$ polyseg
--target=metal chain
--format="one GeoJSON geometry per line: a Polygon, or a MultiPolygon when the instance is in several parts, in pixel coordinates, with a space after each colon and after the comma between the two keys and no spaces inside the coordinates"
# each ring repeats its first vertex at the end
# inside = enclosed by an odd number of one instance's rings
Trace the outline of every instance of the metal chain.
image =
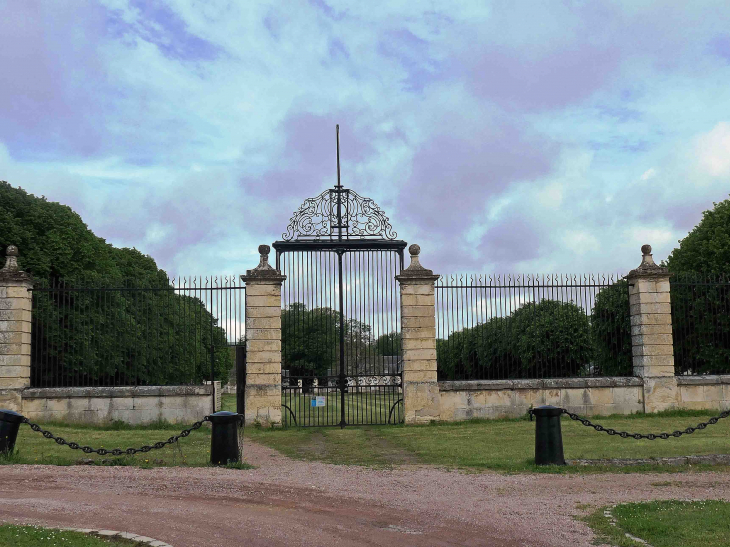
{"type": "Polygon", "coordinates": [[[115,456],[124,455],[133,455],[140,452],[145,453],[155,449],[161,449],[167,445],[176,443],[180,438],[187,437],[191,432],[200,428],[205,421],[210,421],[210,417],[206,416],[200,421],[196,422],[189,428],[182,430],[180,434],[172,436],[165,441],[160,441],[151,446],[147,445],[137,448],[131,448],[123,449],[117,448],[108,450],[103,448],[95,449],[89,446],[82,446],[74,442],[69,442],[62,438],[54,435],[49,431],[43,429],[38,425],[29,421],[26,417],[22,422],[28,424],[31,429],[42,434],[45,438],[52,439],[59,445],[65,445],[74,450],[80,450],[86,454],[95,453],[102,455],[110,454],[115,456]]]}
{"type": "Polygon", "coordinates": [[[717,416],[710,418],[707,422],[703,422],[694,427],[688,427],[683,430],[677,430],[671,433],[662,432],[658,434],[648,433],[650,434],[632,433],[624,431],[619,431],[596,424],[587,419],[570,412],[566,408],[561,408],[562,413],[568,415],[572,420],[579,421],[585,426],[592,427],[599,432],[604,432],[612,436],[617,435],[622,438],[645,439],[651,440],[660,439],[666,440],[670,437],[679,437],[685,434],[691,434],[698,430],[703,430],[709,425],[715,425],[720,419],[727,418],[730,414],[730,410],[723,412],[717,416]]]}

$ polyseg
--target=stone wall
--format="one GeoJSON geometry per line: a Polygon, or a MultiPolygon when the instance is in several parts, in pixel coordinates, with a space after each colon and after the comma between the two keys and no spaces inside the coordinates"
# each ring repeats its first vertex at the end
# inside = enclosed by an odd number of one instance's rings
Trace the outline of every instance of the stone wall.
{"type": "MultiPolygon", "coordinates": [[[[645,413],[645,383],[643,378],[637,377],[602,378],[535,380],[455,381],[439,381],[441,421],[458,421],[476,418],[499,418],[523,416],[531,406],[551,405],[566,408],[573,412],[587,416],[594,415],[645,413]]],[[[730,375],[710,375],[706,376],[677,376],[678,400],[676,408],[717,411],[730,410],[730,375]]]]}
{"type": "Polygon", "coordinates": [[[711,410],[726,410],[730,409],[730,375],[709,375],[705,376],[676,376],[678,386],[679,398],[679,406],[684,409],[711,410]]]}
{"type": "Polygon", "coordinates": [[[630,377],[614,377],[610,378],[574,378],[543,380],[444,381],[439,382],[441,421],[458,421],[476,418],[499,418],[524,416],[529,408],[547,405],[562,407],[583,415],[630,414],[644,411],[643,379],[630,377]]]}
{"type": "Polygon", "coordinates": [[[198,421],[211,413],[213,389],[210,385],[198,386],[101,387],[67,388],[27,388],[22,391],[21,413],[31,420],[46,421],[53,420],[78,423],[106,423],[117,420],[132,424],[144,424],[162,420],[174,423],[188,424],[198,421]]]}

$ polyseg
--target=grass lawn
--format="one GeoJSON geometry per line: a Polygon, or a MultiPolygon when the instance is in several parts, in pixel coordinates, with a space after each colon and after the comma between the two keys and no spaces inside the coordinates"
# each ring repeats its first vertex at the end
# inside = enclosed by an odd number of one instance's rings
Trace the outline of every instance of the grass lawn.
{"type": "MultiPolygon", "coordinates": [[[[419,463],[461,468],[488,469],[509,472],[531,471],[552,472],[601,472],[605,471],[628,472],[655,470],[678,471],[686,470],[691,466],[674,466],[652,465],[624,467],[538,467],[533,464],[535,423],[525,419],[503,419],[417,426],[371,426],[340,428],[287,428],[278,430],[247,428],[247,436],[294,458],[320,460],[332,463],[379,466],[406,463],[419,463]]],[[[565,417],[562,422],[565,457],[571,459],[642,458],[730,453],[730,418],[695,434],[666,440],[645,440],[623,439],[595,431],[565,417]]],[[[717,413],[701,411],[673,411],[654,415],[613,416],[596,418],[602,425],[632,432],[669,432],[705,421],[717,413]]],[[[725,469],[715,465],[716,470],[725,469]]]]}
{"type": "MultiPolygon", "coordinates": [[[[79,463],[91,463],[105,465],[131,465],[143,467],[184,465],[195,466],[207,465],[210,457],[210,428],[203,426],[173,445],[169,445],[161,449],[129,456],[100,456],[96,454],[86,454],[79,450],[73,450],[66,446],[61,446],[33,431],[26,424],[21,424],[16,445],[16,451],[9,459],[0,455],[0,463],[48,464],[55,465],[71,465],[79,463]]],[[[38,424],[64,439],[97,448],[138,448],[144,445],[151,445],[158,441],[163,441],[180,432],[185,426],[181,424],[172,424],[163,423],[146,426],[129,426],[119,422],[104,426],[75,425],[48,422],[38,424]]]]}
{"type": "Polygon", "coordinates": [[[76,532],[55,530],[36,526],[20,526],[5,524],[0,526],[0,547],[36,547],[64,545],[70,547],[116,547],[138,545],[128,540],[116,539],[104,539],[76,532]]]}
{"type": "Polygon", "coordinates": [[[627,537],[626,533],[643,540],[654,547],[725,547],[730,544],[730,503],[723,501],[688,501],[667,500],[661,501],[621,504],[611,509],[615,521],[615,527],[605,515],[603,507],[585,519],[595,532],[599,539],[619,547],[637,547],[643,544],[627,537]]]}
{"type": "MultiPolygon", "coordinates": [[[[347,423],[362,424],[371,424],[398,423],[402,421],[403,417],[402,413],[403,409],[402,403],[395,404],[401,398],[400,394],[393,391],[389,386],[379,391],[367,389],[362,392],[357,392],[356,388],[350,388],[349,392],[345,394],[345,418],[347,423]]],[[[313,395],[298,395],[286,390],[282,396],[282,405],[286,405],[292,412],[282,406],[282,422],[285,427],[304,424],[311,425],[334,426],[340,423],[341,417],[341,397],[339,392],[335,391],[325,394],[321,394],[324,398],[325,406],[317,407],[312,406],[313,395]]]]}
{"type": "MultiPolygon", "coordinates": [[[[680,471],[709,468],[721,471],[730,470],[724,466],[681,466],[653,465],[622,467],[537,466],[533,464],[535,423],[525,419],[503,419],[417,426],[354,426],[343,429],[337,427],[265,429],[246,427],[246,438],[265,444],[291,457],[340,464],[383,466],[403,464],[429,464],[453,468],[510,472],[595,472],[680,471]]],[[[655,441],[613,438],[564,417],[562,427],[565,456],[569,459],[639,458],[730,453],[730,417],[691,435],[655,441]]],[[[9,458],[0,457],[0,463],[14,463],[71,465],[84,462],[101,465],[170,466],[209,466],[210,428],[202,427],[174,445],[143,454],[116,457],[87,454],[61,446],[33,431],[26,425],[21,425],[15,453],[9,458]]],[[[182,430],[184,425],[156,424],[145,426],[127,426],[119,423],[106,426],[92,426],[47,423],[41,425],[67,440],[107,449],[137,447],[166,439],[182,430]]],[[[707,420],[715,412],[695,411],[674,411],[653,415],[611,416],[594,419],[605,426],[642,433],[672,431],[707,420]]],[[[229,395],[223,398],[223,409],[235,410],[235,396],[229,395]]]]}

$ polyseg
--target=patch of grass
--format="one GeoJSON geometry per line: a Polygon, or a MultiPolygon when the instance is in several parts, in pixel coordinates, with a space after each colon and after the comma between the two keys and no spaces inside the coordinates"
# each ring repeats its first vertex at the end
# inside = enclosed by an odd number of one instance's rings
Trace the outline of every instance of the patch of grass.
{"type": "Polygon", "coordinates": [[[0,547],[37,547],[62,545],[72,547],[97,547],[124,546],[128,547],[137,544],[131,541],[120,539],[106,539],[76,532],[51,529],[37,526],[20,526],[9,524],[2,524],[0,528],[0,547]]]}
{"type": "Polygon", "coordinates": [[[629,538],[624,534],[628,533],[647,542],[654,547],[724,547],[730,544],[730,503],[719,500],[687,501],[672,500],[621,504],[611,510],[616,522],[615,527],[604,514],[604,509],[599,509],[585,519],[597,534],[599,540],[607,541],[620,547],[633,547],[641,544],[629,538]]]}
{"type": "Polygon", "coordinates": [[[257,467],[256,466],[249,464],[245,462],[239,462],[230,462],[223,466],[227,469],[234,469],[243,470],[254,469],[257,467]]]}
{"type": "Polygon", "coordinates": [[[594,544],[599,545],[610,545],[614,547],[645,547],[645,545],[628,538],[623,530],[611,524],[611,521],[604,513],[605,508],[599,508],[587,516],[579,519],[587,523],[595,535],[594,544]]]}
{"type": "MultiPolygon", "coordinates": [[[[534,466],[534,437],[535,423],[523,418],[486,420],[413,426],[377,426],[309,429],[305,428],[261,429],[247,428],[246,435],[291,457],[336,463],[372,466],[402,463],[402,455],[407,454],[409,462],[476,470],[489,469],[503,472],[592,473],[680,472],[694,470],[729,471],[728,466],[651,464],[621,467],[613,466],[534,466]],[[378,444],[390,447],[392,454],[381,448],[378,444]]],[[[689,436],[651,441],[612,437],[564,417],[561,422],[565,457],[570,459],[643,458],[730,453],[730,418],[689,436]]],[[[590,418],[606,427],[643,433],[671,431],[693,425],[716,414],[711,411],[672,411],[649,415],[616,415],[590,418]]]]}
{"type": "MultiPolygon", "coordinates": [[[[89,465],[136,466],[147,468],[165,466],[208,466],[210,459],[210,428],[204,426],[174,444],[165,446],[164,448],[134,455],[113,456],[109,455],[87,454],[80,450],[74,450],[56,443],[31,430],[27,425],[23,424],[20,428],[14,454],[8,458],[0,457],[0,463],[25,464],[74,465],[80,464],[89,465]]],[[[96,427],[86,425],[54,423],[41,423],[41,427],[68,441],[97,448],[115,449],[137,448],[166,440],[187,426],[181,424],[141,427],[120,427],[116,425],[96,427]]]]}

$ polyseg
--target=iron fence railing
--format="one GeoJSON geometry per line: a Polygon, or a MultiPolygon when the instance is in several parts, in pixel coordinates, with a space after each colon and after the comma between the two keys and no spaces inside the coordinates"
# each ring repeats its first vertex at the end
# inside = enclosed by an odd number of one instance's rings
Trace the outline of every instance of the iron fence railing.
{"type": "Polygon", "coordinates": [[[673,274],[670,278],[670,287],[675,373],[679,375],[718,374],[730,374],[730,277],[723,274],[711,274],[687,272],[673,274]]]}
{"type": "Polygon", "coordinates": [[[141,284],[138,280],[36,281],[32,294],[31,383],[32,387],[72,387],[200,384],[204,381],[228,380],[228,372],[235,364],[235,346],[242,342],[244,334],[245,296],[244,289],[233,275],[217,277],[185,277],[161,280],[154,284],[141,284]]]}
{"type": "Polygon", "coordinates": [[[580,377],[585,376],[617,376],[632,375],[631,339],[628,294],[628,283],[619,274],[598,275],[522,275],[490,276],[460,275],[442,276],[435,286],[438,379],[449,380],[580,377]]]}

